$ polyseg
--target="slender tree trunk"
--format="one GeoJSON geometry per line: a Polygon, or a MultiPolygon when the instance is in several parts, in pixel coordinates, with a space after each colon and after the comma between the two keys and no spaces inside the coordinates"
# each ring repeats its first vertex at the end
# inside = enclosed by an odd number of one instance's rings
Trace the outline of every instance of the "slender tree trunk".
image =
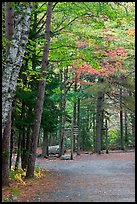
{"type": "Polygon", "coordinates": [[[20,158],[21,152],[21,139],[22,133],[21,132],[19,133],[18,144],[17,155],[15,165],[15,170],[19,169],[18,168],[20,158]]]}
{"type": "Polygon", "coordinates": [[[33,127],[28,127],[26,133],[26,145],[25,150],[26,148],[25,152],[26,152],[25,156],[26,155],[24,159],[23,158],[24,162],[22,163],[23,165],[25,169],[28,165],[28,161],[30,149],[31,140],[32,128],[33,127]]]}
{"type": "MultiPolygon", "coordinates": [[[[102,118],[101,124],[102,122],[101,133],[101,150],[103,150],[103,146],[104,132],[104,110],[102,110],[102,115],[101,120],[102,118]]],[[[103,95],[103,102],[104,100],[104,93],[103,95]]]]}
{"type": "Polygon", "coordinates": [[[77,119],[78,129],[77,142],[77,155],[80,155],[80,98],[78,98],[78,115],[77,119]]]}
{"type": "Polygon", "coordinates": [[[120,142],[121,150],[124,150],[124,138],[123,135],[124,137],[123,130],[123,116],[122,103],[122,88],[120,88],[120,142]]]}
{"type": "Polygon", "coordinates": [[[132,141],[134,147],[135,144],[135,117],[132,113],[132,141]]]}
{"type": "Polygon", "coordinates": [[[44,80],[41,80],[39,84],[38,100],[37,103],[35,117],[34,124],[31,137],[31,147],[30,151],[29,158],[28,166],[26,175],[27,179],[29,177],[33,177],[34,175],[34,171],[36,156],[36,152],[37,148],[38,138],[40,127],[42,114],[44,98],[45,88],[46,83],[45,82],[46,76],[46,72],[48,65],[48,57],[50,42],[50,28],[52,12],[52,2],[48,2],[47,14],[46,21],[45,38],[45,42],[43,54],[42,65],[42,73],[41,75],[44,80]]]}
{"type": "MultiPolygon", "coordinates": [[[[11,133],[10,146],[10,158],[9,167],[11,170],[12,162],[12,158],[13,144],[13,137],[14,131],[12,127],[11,129],[11,133]]],[[[13,116],[11,122],[13,123],[13,116]]],[[[11,124],[11,126],[12,126],[12,125],[11,124]]]]}
{"type": "Polygon", "coordinates": [[[127,121],[127,114],[126,111],[124,116],[125,116],[124,120],[125,118],[124,122],[125,120],[125,142],[127,146],[128,144],[128,134],[127,121]]]}
{"type": "MultiPolygon", "coordinates": [[[[77,105],[76,100],[75,98],[73,109],[73,151],[76,152],[76,138],[77,140],[75,133],[74,134],[75,128],[77,125],[77,120],[76,122],[77,114],[77,105]]],[[[74,91],[75,95],[77,92],[77,76],[75,76],[74,91]]]]}
{"type": "Polygon", "coordinates": [[[103,121],[102,117],[103,105],[103,100],[104,102],[103,97],[104,94],[101,92],[98,93],[97,101],[97,105],[96,120],[96,142],[95,140],[96,144],[96,150],[95,148],[96,153],[100,154],[101,152],[101,143],[102,127],[102,121],[103,121]]]}
{"type": "Polygon", "coordinates": [[[45,157],[49,156],[48,149],[48,131],[47,133],[46,129],[44,129],[43,142],[42,152],[42,156],[45,157]]]}
{"type": "Polygon", "coordinates": [[[60,70],[60,113],[61,111],[60,120],[60,144],[59,155],[60,157],[63,153],[63,127],[62,129],[63,125],[63,72],[64,71],[60,70]]]}
{"type": "Polygon", "coordinates": [[[105,121],[106,134],[106,154],[108,154],[108,131],[107,118],[105,121]]]}
{"type": "Polygon", "coordinates": [[[2,135],[4,130],[4,129],[10,110],[11,112],[13,98],[15,93],[18,75],[21,67],[25,51],[26,45],[28,41],[28,37],[29,25],[31,10],[31,2],[27,2],[29,3],[27,5],[21,4],[19,4],[19,11],[17,15],[17,19],[16,24],[14,29],[14,33],[11,41],[10,46],[8,57],[6,61],[6,65],[3,71],[2,82],[2,135]]]}
{"type": "Polygon", "coordinates": [[[93,143],[94,151],[95,153],[96,141],[96,119],[94,111],[93,113],[93,118],[92,116],[93,124],[93,143]]]}
{"type": "Polygon", "coordinates": [[[73,125],[72,123],[71,136],[71,160],[73,160],[73,154],[74,146],[73,148],[74,143],[73,145],[74,140],[73,136],[74,138],[73,129],[73,125]]]}
{"type": "MultiPolygon", "coordinates": [[[[61,129],[60,133],[61,131],[60,150],[59,156],[63,155],[64,153],[64,145],[65,129],[65,124],[66,118],[65,114],[66,102],[66,87],[68,76],[68,68],[65,68],[64,71],[64,81],[62,85],[62,81],[63,76],[60,77],[62,78],[60,78],[62,86],[61,84],[61,88],[60,86],[61,90],[61,102],[62,100],[61,104],[61,108],[63,113],[61,120],[62,119],[61,125],[61,129]]],[[[61,74],[62,75],[62,72],[61,74]]]]}

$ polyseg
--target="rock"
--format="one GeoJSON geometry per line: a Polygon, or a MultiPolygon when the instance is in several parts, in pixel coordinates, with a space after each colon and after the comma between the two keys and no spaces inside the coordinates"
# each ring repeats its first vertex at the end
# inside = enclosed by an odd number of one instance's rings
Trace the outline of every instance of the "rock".
{"type": "Polygon", "coordinates": [[[48,146],[48,150],[49,154],[59,154],[59,145],[54,145],[56,146],[48,146]]]}
{"type": "Polygon", "coordinates": [[[89,152],[84,152],[84,154],[89,154],[89,152]]]}
{"type": "Polygon", "coordinates": [[[63,155],[59,158],[62,160],[71,160],[71,155],[63,155]]]}

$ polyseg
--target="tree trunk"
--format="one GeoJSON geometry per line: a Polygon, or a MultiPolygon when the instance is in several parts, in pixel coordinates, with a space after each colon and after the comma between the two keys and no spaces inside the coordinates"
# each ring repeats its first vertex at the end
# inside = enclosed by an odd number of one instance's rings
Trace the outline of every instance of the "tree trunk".
{"type": "Polygon", "coordinates": [[[106,134],[106,154],[108,154],[108,131],[107,118],[105,121],[106,134]]]}
{"type": "Polygon", "coordinates": [[[132,113],[132,141],[134,147],[135,144],[135,117],[132,113]]]}
{"type": "MultiPolygon", "coordinates": [[[[2,179],[2,184],[4,185],[8,185],[9,180],[9,176],[10,160],[10,147],[11,129],[11,111],[9,111],[7,120],[5,128],[4,133],[2,144],[4,145],[2,148],[3,154],[6,154],[3,152],[7,152],[7,156],[3,156],[6,157],[2,159],[2,173],[5,174],[4,177],[4,179],[2,179]],[[6,173],[6,174],[4,173],[5,171],[6,173]]],[[[6,37],[9,42],[13,39],[12,38],[14,30],[14,16],[13,3],[7,2],[5,2],[5,25],[6,37]]],[[[7,43],[6,48],[6,55],[7,59],[9,55],[9,50],[10,48],[9,43],[7,43]]],[[[4,69],[3,71],[5,71],[4,69]]]]}
{"type": "Polygon", "coordinates": [[[96,119],[95,112],[93,112],[92,121],[93,119],[93,143],[94,151],[95,153],[96,145],[96,119]]]}
{"type": "MultiPolygon", "coordinates": [[[[73,148],[74,150],[73,145],[74,137],[73,139],[74,135],[73,137],[73,130],[72,132],[73,128],[72,126],[71,133],[71,160],[73,160],[73,148]]],[[[73,125],[73,124],[72,123],[72,125],[73,125]]]]}
{"type": "Polygon", "coordinates": [[[60,144],[59,155],[60,157],[63,153],[63,127],[62,129],[63,125],[63,74],[61,69],[60,72],[60,113],[61,111],[60,120],[60,144]]]}
{"type": "Polygon", "coordinates": [[[102,127],[102,123],[103,119],[102,119],[103,103],[104,98],[103,95],[105,95],[101,92],[98,93],[97,101],[97,105],[96,112],[97,110],[96,115],[96,142],[95,140],[96,144],[96,147],[95,152],[99,154],[101,153],[101,143],[102,127]]]}
{"type": "Polygon", "coordinates": [[[20,158],[21,152],[21,137],[22,133],[21,132],[19,133],[18,144],[17,155],[15,165],[15,170],[19,169],[18,168],[20,158]]]}
{"type": "Polygon", "coordinates": [[[22,130],[21,137],[21,165],[22,169],[25,169],[26,167],[26,135],[25,128],[24,125],[22,130]]]}
{"type": "Polygon", "coordinates": [[[38,99],[36,109],[34,124],[31,137],[31,146],[29,156],[28,168],[27,169],[26,178],[35,176],[34,175],[34,171],[36,156],[37,145],[39,132],[40,128],[42,113],[44,99],[45,87],[46,83],[45,82],[46,76],[46,72],[48,65],[48,57],[50,42],[50,29],[52,10],[52,2],[48,2],[47,14],[46,21],[45,38],[45,42],[43,54],[42,65],[42,72],[41,77],[45,79],[39,82],[39,85],[38,99]]]}
{"type": "MultiPolygon", "coordinates": [[[[76,139],[77,139],[75,134],[74,131],[76,130],[74,130],[77,125],[76,119],[77,115],[76,117],[77,105],[76,100],[75,98],[73,109],[73,150],[75,153],[76,149],[76,139]]],[[[74,89],[74,93],[78,92],[77,91],[77,75],[75,78],[74,89]]]]}
{"type": "MultiPolygon", "coordinates": [[[[11,129],[11,133],[10,146],[10,158],[9,167],[11,170],[12,162],[12,158],[13,144],[13,137],[14,131],[12,127],[11,129]]],[[[12,118],[11,121],[13,124],[13,117],[10,118],[12,118]]],[[[12,125],[11,124],[11,126],[12,126],[12,125]]]]}
{"type": "Polygon", "coordinates": [[[28,41],[29,22],[30,18],[31,10],[31,2],[29,2],[28,1],[27,6],[23,4],[19,4],[19,12],[18,10],[16,25],[15,25],[13,37],[11,41],[10,46],[8,57],[6,61],[6,65],[4,71],[3,69],[2,84],[2,135],[4,130],[4,129],[10,110],[11,112],[13,98],[15,93],[18,75],[21,67],[25,51],[26,45],[28,41]]]}
{"type": "MultiPolygon", "coordinates": [[[[102,110],[102,118],[101,116],[102,119],[101,124],[102,122],[101,133],[101,150],[103,150],[103,146],[104,132],[104,110],[102,110]]],[[[103,102],[104,100],[104,93],[103,95],[103,102]]]]}
{"type": "MultiPolygon", "coordinates": [[[[64,80],[62,88],[61,86],[61,91],[63,91],[63,93],[61,95],[61,101],[62,99],[61,105],[63,114],[61,120],[62,118],[61,126],[62,124],[61,128],[61,132],[60,149],[59,157],[60,156],[64,154],[64,145],[65,129],[65,124],[66,118],[65,114],[66,102],[66,85],[68,77],[68,68],[65,68],[64,71],[64,80]]],[[[61,79],[62,81],[62,76],[61,79]]]]}
{"type": "Polygon", "coordinates": [[[77,104],[78,108],[78,114],[77,121],[78,129],[77,142],[77,155],[80,155],[80,98],[78,98],[78,106],[77,104]]]}
{"type": "Polygon", "coordinates": [[[128,144],[128,134],[127,121],[127,113],[125,111],[125,119],[124,117],[125,121],[125,142],[127,146],[128,144]]]}
{"type": "Polygon", "coordinates": [[[123,130],[123,116],[122,103],[122,88],[120,88],[120,144],[121,150],[124,150],[124,143],[123,130]]]}
{"type": "Polygon", "coordinates": [[[43,142],[42,152],[42,156],[45,157],[49,156],[48,149],[48,131],[47,133],[46,129],[44,129],[43,142]]]}
{"type": "Polygon", "coordinates": [[[2,143],[2,185],[3,185],[7,186],[9,182],[9,162],[10,160],[9,161],[10,155],[10,142],[11,128],[8,128],[12,125],[10,124],[8,124],[8,122],[11,123],[11,120],[8,120],[8,121],[4,130],[3,134],[2,143]]]}

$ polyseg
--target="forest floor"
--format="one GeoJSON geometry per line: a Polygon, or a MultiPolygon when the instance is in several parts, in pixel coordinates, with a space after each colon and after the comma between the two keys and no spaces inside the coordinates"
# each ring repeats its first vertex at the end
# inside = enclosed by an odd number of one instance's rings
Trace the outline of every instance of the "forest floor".
{"type": "MultiPolygon", "coordinates": [[[[14,197],[14,202],[135,202],[135,152],[131,151],[127,152],[118,151],[118,152],[113,151],[108,154],[100,154],[102,155],[93,154],[90,152],[81,152],[81,155],[74,155],[74,160],[61,160],[58,158],[52,158],[51,160],[47,159],[39,158],[38,157],[35,165],[46,169],[46,173],[44,177],[31,179],[27,180],[26,185],[16,185],[17,190],[18,188],[19,195],[14,197]]],[[[7,196],[6,188],[2,188],[3,192],[2,193],[3,197],[7,196]]],[[[15,189],[15,183],[13,187],[15,189]]]]}

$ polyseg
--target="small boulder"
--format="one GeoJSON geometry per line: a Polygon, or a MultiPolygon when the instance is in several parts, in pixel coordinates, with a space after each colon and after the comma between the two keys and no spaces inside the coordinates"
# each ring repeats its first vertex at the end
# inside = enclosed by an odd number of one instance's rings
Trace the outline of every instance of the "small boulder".
{"type": "Polygon", "coordinates": [[[59,158],[62,160],[71,160],[71,155],[63,155],[59,158]]]}

